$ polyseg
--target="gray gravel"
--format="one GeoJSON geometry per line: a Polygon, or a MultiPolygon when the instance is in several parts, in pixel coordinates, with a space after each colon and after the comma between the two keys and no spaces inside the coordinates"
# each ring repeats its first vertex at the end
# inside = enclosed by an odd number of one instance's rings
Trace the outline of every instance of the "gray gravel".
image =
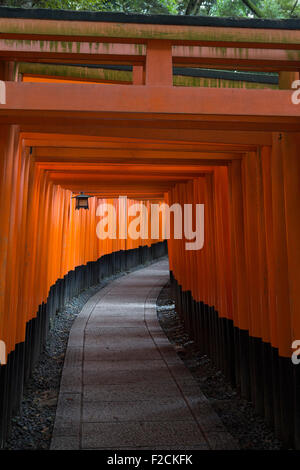
{"type": "Polygon", "coordinates": [[[239,444],[241,450],[278,450],[283,449],[283,445],[275,436],[273,432],[264,421],[261,417],[257,416],[253,408],[251,403],[240,397],[238,393],[226,380],[222,373],[213,366],[210,359],[205,355],[201,355],[195,343],[191,341],[184,329],[176,310],[171,295],[170,285],[168,284],[161,292],[157,302],[157,313],[160,324],[169,339],[176,349],[179,356],[190,370],[198,383],[202,391],[209,400],[213,408],[219,416],[230,434],[236,439],[239,444]]]}

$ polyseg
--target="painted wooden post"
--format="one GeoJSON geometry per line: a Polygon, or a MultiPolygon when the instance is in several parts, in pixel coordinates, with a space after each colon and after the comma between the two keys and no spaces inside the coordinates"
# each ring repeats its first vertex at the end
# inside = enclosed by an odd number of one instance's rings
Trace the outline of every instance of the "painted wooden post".
{"type": "Polygon", "coordinates": [[[172,48],[171,44],[167,41],[163,41],[149,40],[147,43],[146,68],[146,80],[145,78],[146,85],[150,85],[152,86],[157,85],[172,86],[173,82],[172,59],[172,48]]]}

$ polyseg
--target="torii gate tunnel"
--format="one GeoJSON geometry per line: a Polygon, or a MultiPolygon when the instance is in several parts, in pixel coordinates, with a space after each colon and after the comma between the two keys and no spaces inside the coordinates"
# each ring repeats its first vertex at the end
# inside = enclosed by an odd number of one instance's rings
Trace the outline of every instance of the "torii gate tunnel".
{"type": "Polygon", "coordinates": [[[26,381],[46,339],[51,316],[72,296],[110,274],[155,258],[166,252],[166,242],[161,238],[99,239],[96,235],[98,202],[109,202],[118,208],[118,196],[126,196],[128,208],[137,201],[174,204],[204,204],[204,247],[199,250],[185,250],[186,239],[175,238],[173,228],[167,241],[172,284],[178,310],[187,330],[200,347],[275,429],[286,445],[300,449],[300,366],[292,348],[300,338],[300,105],[292,101],[294,80],[299,79],[300,59],[300,22],[296,20],[227,20],[218,18],[149,16],[8,9],[0,9],[0,179],[0,336],[1,344],[0,391],[0,441],[3,446],[11,416],[17,411],[26,381]],[[89,211],[75,210],[74,196],[82,190],[91,195],[89,211]]]}

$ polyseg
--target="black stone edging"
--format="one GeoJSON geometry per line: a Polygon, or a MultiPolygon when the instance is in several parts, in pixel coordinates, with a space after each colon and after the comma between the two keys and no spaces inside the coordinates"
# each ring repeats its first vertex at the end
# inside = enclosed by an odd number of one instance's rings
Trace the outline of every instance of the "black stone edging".
{"type": "Polygon", "coordinates": [[[5,18],[13,18],[51,20],[102,22],[107,22],[145,24],[176,25],[189,26],[201,26],[241,28],[268,29],[277,29],[296,30],[300,29],[300,20],[296,18],[294,19],[268,19],[246,18],[218,17],[175,15],[146,15],[134,13],[103,12],[87,11],[81,11],[41,9],[32,9],[8,7],[0,7],[0,17],[5,18]]]}
{"type": "Polygon", "coordinates": [[[201,353],[208,355],[216,367],[221,370],[231,385],[239,390],[242,397],[252,402],[256,412],[262,416],[275,431],[276,436],[282,440],[286,448],[300,449],[300,365],[294,365],[290,358],[280,356],[277,348],[259,338],[251,337],[248,331],[242,330],[235,326],[232,320],[219,317],[218,313],[213,307],[194,300],[190,291],[184,291],[170,271],[171,286],[177,312],[189,335],[195,342],[201,353]]]}
{"type": "Polygon", "coordinates": [[[51,286],[46,303],[42,303],[38,309],[37,316],[27,323],[25,341],[17,344],[15,348],[7,357],[7,364],[0,366],[0,448],[2,448],[8,436],[11,418],[18,413],[23,394],[23,387],[31,375],[46,342],[49,330],[50,320],[70,299],[86,289],[119,272],[125,271],[155,260],[167,254],[167,241],[156,243],[150,246],[141,246],[135,249],[123,250],[103,256],[97,260],[75,268],[51,286]]]}

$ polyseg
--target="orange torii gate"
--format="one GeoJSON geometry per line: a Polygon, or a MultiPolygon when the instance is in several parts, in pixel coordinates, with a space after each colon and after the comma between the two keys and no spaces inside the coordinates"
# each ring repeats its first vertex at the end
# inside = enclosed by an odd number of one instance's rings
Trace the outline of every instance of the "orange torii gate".
{"type": "Polygon", "coordinates": [[[98,201],[105,199],[115,204],[119,195],[128,195],[130,205],[133,201],[205,204],[205,241],[203,250],[185,251],[186,240],[172,237],[168,242],[171,276],[178,308],[188,330],[203,350],[266,418],[286,444],[300,449],[299,366],[291,362],[292,342],[300,339],[300,226],[298,212],[300,200],[300,173],[298,151],[300,140],[300,108],[292,102],[292,83],[299,78],[300,36],[298,20],[264,21],[208,18],[160,17],[0,9],[0,78],[4,83],[4,96],[0,105],[1,156],[0,161],[1,195],[0,246],[0,340],[5,341],[9,360],[0,369],[0,436],[3,444],[11,414],[18,408],[24,380],[29,374],[46,335],[49,318],[69,296],[107,274],[164,253],[161,243],[159,254],[152,240],[98,240],[96,236],[96,212],[98,201]],[[93,195],[89,212],[70,210],[71,192],[79,192],[83,187],[93,195]],[[278,73],[278,82],[265,79],[254,71],[278,73]],[[206,69],[195,74],[191,67],[206,69]]]}

